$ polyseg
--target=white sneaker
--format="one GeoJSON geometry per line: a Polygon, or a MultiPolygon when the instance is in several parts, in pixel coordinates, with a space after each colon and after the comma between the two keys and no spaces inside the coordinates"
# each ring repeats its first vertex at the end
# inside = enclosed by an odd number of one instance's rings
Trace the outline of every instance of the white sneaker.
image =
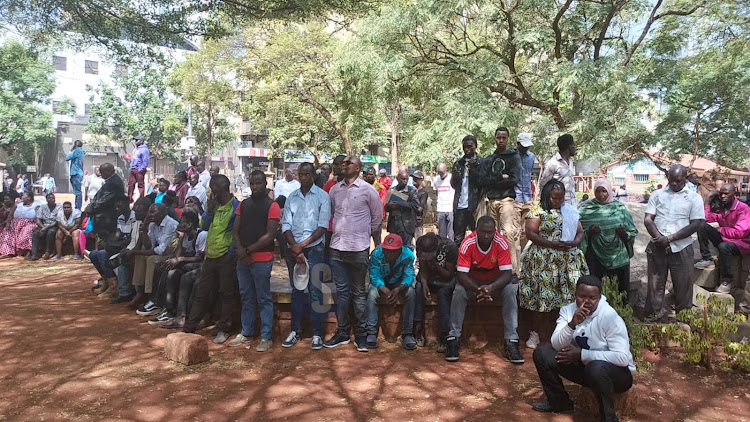
{"type": "Polygon", "coordinates": [[[694,264],[694,268],[698,269],[702,269],[713,268],[715,264],[713,260],[707,260],[703,259],[694,264]]]}
{"type": "Polygon", "coordinates": [[[251,338],[246,337],[241,334],[238,334],[233,340],[228,343],[229,348],[230,347],[236,347],[241,345],[251,340],[249,339],[251,338]]]}
{"type": "Polygon", "coordinates": [[[731,289],[731,283],[726,281],[724,282],[722,282],[718,288],[717,286],[716,292],[719,293],[730,293],[731,289]]]}
{"type": "Polygon", "coordinates": [[[538,333],[534,331],[530,331],[530,335],[529,338],[526,343],[527,348],[534,349],[538,346],[540,342],[538,333]]]}

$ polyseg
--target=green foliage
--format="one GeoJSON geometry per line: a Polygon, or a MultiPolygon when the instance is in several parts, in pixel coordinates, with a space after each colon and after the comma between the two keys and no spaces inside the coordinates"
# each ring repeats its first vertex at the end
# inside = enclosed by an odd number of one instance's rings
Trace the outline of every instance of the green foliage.
{"type": "MultiPolygon", "coordinates": [[[[16,41],[9,41],[0,47],[0,146],[9,156],[11,164],[26,164],[34,161],[34,156],[55,139],[55,131],[51,125],[52,113],[44,109],[43,105],[49,104],[55,87],[53,74],[54,70],[50,63],[42,60],[37,53],[16,41]]],[[[71,102],[65,102],[64,107],[67,112],[71,110],[71,102]]]]}
{"type": "Polygon", "coordinates": [[[650,180],[649,179],[648,184],[644,191],[644,194],[650,194],[657,189],[657,184],[655,180],[650,180]]]}
{"type": "Polygon", "coordinates": [[[628,297],[626,292],[619,292],[617,278],[603,277],[603,294],[607,299],[608,303],[613,307],[624,321],[629,335],[631,353],[639,369],[642,367],[648,368],[650,366],[648,362],[643,362],[642,349],[650,349],[656,347],[656,342],[654,337],[649,329],[646,325],[638,323],[635,318],[633,309],[628,303],[628,297]]]}
{"type": "MultiPolygon", "coordinates": [[[[683,322],[690,326],[690,331],[679,330],[676,325],[667,325],[664,329],[671,339],[677,341],[686,352],[682,357],[685,362],[698,363],[712,370],[716,344],[723,344],[727,354],[735,359],[742,368],[748,368],[750,361],[750,348],[743,345],[732,344],[729,340],[729,335],[737,331],[736,323],[745,321],[745,317],[740,314],[736,314],[725,306],[719,298],[714,295],[707,297],[699,295],[698,299],[703,302],[702,306],[684,310],[679,313],[677,317],[679,321],[683,322]]],[[[726,361],[721,367],[727,367],[726,361]]]]}

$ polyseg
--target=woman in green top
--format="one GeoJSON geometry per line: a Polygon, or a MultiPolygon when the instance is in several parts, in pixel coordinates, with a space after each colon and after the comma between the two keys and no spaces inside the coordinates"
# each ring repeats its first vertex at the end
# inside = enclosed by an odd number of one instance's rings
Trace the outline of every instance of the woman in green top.
{"type": "Polygon", "coordinates": [[[585,252],[586,260],[591,274],[601,278],[605,276],[611,277],[617,277],[619,290],[628,292],[630,282],[630,259],[633,249],[633,242],[638,233],[630,213],[626,207],[620,201],[614,201],[611,195],[612,189],[611,183],[606,179],[598,179],[594,185],[594,198],[583,203],[579,209],[581,224],[586,234],[582,248],[585,252]]]}

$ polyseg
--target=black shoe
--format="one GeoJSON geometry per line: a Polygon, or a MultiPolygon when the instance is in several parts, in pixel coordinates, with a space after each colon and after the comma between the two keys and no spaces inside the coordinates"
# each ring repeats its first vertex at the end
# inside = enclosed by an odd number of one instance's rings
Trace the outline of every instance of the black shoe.
{"type": "Polygon", "coordinates": [[[348,334],[341,333],[337,331],[335,335],[330,339],[323,344],[325,348],[334,348],[341,345],[349,344],[351,340],[348,334]]]}
{"type": "Polygon", "coordinates": [[[459,355],[460,343],[458,338],[451,336],[446,339],[446,344],[445,359],[450,362],[455,362],[459,360],[459,355]]]}
{"type": "Polygon", "coordinates": [[[117,304],[129,302],[136,296],[133,294],[130,295],[126,296],[120,296],[113,298],[108,302],[111,304],[117,304]]]}
{"type": "Polygon", "coordinates": [[[354,344],[358,352],[368,352],[368,349],[369,350],[367,345],[366,336],[362,335],[363,336],[355,336],[354,344]]]}
{"type": "Polygon", "coordinates": [[[532,405],[532,409],[538,412],[549,413],[561,413],[570,414],[574,412],[574,408],[572,403],[569,403],[569,405],[562,407],[556,407],[552,405],[548,402],[534,402],[532,405]]]}
{"type": "Polygon", "coordinates": [[[506,356],[511,363],[518,364],[522,364],[525,362],[523,356],[520,351],[519,346],[519,340],[511,341],[506,341],[506,346],[505,350],[506,352],[506,356]]]}

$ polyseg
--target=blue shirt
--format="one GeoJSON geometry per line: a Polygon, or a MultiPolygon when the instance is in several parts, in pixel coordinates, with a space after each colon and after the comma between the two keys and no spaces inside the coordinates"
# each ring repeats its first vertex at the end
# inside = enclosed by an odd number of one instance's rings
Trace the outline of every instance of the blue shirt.
{"type": "Polygon", "coordinates": [[[415,280],[414,267],[415,255],[408,247],[401,247],[401,254],[395,263],[393,267],[386,261],[382,247],[378,246],[371,255],[370,260],[370,279],[371,285],[377,288],[385,285],[384,279],[391,274],[394,268],[398,269],[389,280],[388,286],[400,284],[411,287],[415,280]],[[405,261],[403,265],[399,264],[405,261]]]}
{"type": "Polygon", "coordinates": [[[533,201],[531,186],[532,173],[535,160],[535,156],[532,152],[528,151],[524,154],[519,153],[521,161],[521,165],[519,169],[519,181],[515,188],[516,196],[515,201],[522,203],[533,201]]]}
{"type": "Polygon", "coordinates": [[[175,236],[178,223],[177,221],[168,216],[165,216],[161,223],[157,225],[155,222],[150,223],[148,231],[148,236],[154,250],[157,255],[164,255],[173,237],[175,236]]]}
{"type": "Polygon", "coordinates": [[[70,176],[80,175],[83,176],[84,174],[83,167],[84,157],[84,153],[81,148],[77,148],[68,153],[65,159],[67,161],[71,161],[70,166],[70,176]]]}
{"type": "MultiPolygon", "coordinates": [[[[282,220],[282,232],[291,231],[296,242],[301,242],[310,237],[313,232],[319,228],[328,228],[331,216],[331,204],[329,195],[316,185],[313,185],[307,195],[303,195],[300,189],[296,189],[287,197],[283,211],[282,220]]],[[[325,236],[321,236],[319,239],[308,246],[314,246],[319,244],[324,241],[325,236]]]]}
{"type": "Polygon", "coordinates": [[[130,169],[136,169],[139,171],[144,171],[148,166],[150,159],[150,155],[149,150],[146,144],[142,144],[133,151],[132,158],[130,165],[130,169]]]}

